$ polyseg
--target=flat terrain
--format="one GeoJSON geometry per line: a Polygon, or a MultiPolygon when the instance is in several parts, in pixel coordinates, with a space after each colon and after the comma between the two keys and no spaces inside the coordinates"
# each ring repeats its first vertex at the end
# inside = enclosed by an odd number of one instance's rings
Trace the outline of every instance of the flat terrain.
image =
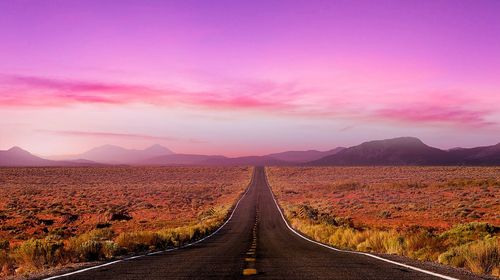
{"type": "MultiPolygon", "coordinates": [[[[62,279],[238,279],[242,278],[271,279],[440,279],[434,276],[365,256],[356,254],[334,251],[305,240],[288,229],[273,199],[263,168],[256,168],[252,182],[247,193],[242,199],[228,223],[217,233],[204,241],[189,247],[154,255],[150,255],[123,261],[110,265],[62,277],[62,279]],[[252,276],[242,276],[248,268],[256,269],[257,274],[252,276]]],[[[454,271],[445,271],[441,268],[435,268],[439,272],[454,276],[463,276],[454,271]]]]}
{"type": "Polygon", "coordinates": [[[195,223],[205,215],[221,208],[228,209],[247,186],[251,176],[252,168],[180,167],[87,167],[63,168],[52,167],[50,168],[0,168],[0,239],[8,240],[14,243],[31,238],[42,238],[49,235],[68,237],[87,232],[98,227],[110,227],[116,234],[123,231],[158,230],[167,227],[181,226],[195,223]]]}
{"type": "Polygon", "coordinates": [[[270,184],[284,208],[305,205],[321,213],[326,213],[332,216],[352,219],[354,225],[371,227],[400,229],[416,226],[434,227],[440,230],[445,230],[456,224],[477,221],[500,225],[500,167],[313,167],[273,167],[268,169],[270,184]]]}

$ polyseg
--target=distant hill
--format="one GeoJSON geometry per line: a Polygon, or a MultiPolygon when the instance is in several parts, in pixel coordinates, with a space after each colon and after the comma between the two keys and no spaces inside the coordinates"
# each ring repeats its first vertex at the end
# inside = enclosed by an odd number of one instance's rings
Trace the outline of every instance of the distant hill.
{"type": "Polygon", "coordinates": [[[327,151],[318,151],[314,150],[306,151],[289,151],[280,153],[276,153],[262,156],[254,156],[234,157],[234,158],[218,155],[179,154],[169,154],[150,158],[136,162],[136,164],[143,165],[196,165],[219,166],[231,166],[254,165],[258,165],[262,166],[267,165],[293,165],[297,163],[303,163],[320,158],[324,156],[333,154],[345,148],[337,148],[327,151]]]}
{"type": "Polygon", "coordinates": [[[18,147],[13,147],[8,150],[0,151],[0,166],[53,166],[57,162],[48,160],[35,156],[28,152],[18,147]]]}
{"type": "Polygon", "coordinates": [[[160,156],[168,155],[172,155],[174,153],[172,151],[160,145],[154,145],[150,147],[143,150],[131,149],[126,149],[118,146],[110,145],[105,145],[98,147],[94,148],[82,154],[75,156],[75,158],[110,164],[133,164],[152,158],[160,156]]]}
{"type": "Polygon", "coordinates": [[[363,143],[343,150],[333,155],[327,156],[318,160],[309,162],[308,165],[345,165],[354,166],[358,165],[362,166],[367,165],[500,165],[500,145],[467,149],[457,148],[446,151],[429,146],[423,143],[420,139],[412,137],[401,137],[392,139],[372,141],[363,143]]]}
{"type": "Polygon", "coordinates": [[[56,161],[44,159],[40,157],[34,155],[25,150],[18,147],[13,147],[8,150],[0,151],[0,166],[16,167],[41,166],[39,167],[50,166],[89,166],[100,165],[94,162],[84,160],[64,161],[56,161]]]}
{"type": "Polygon", "coordinates": [[[492,146],[487,146],[472,148],[464,148],[449,150],[448,152],[453,160],[453,161],[463,165],[500,165],[500,143],[492,146]]]}
{"type": "Polygon", "coordinates": [[[203,165],[203,162],[212,160],[214,161],[228,159],[224,156],[212,155],[208,155],[186,154],[169,154],[171,155],[166,155],[154,157],[144,160],[137,162],[137,164],[142,165],[203,165]]]}
{"type": "Polygon", "coordinates": [[[243,165],[262,166],[292,165],[292,163],[280,160],[267,156],[247,156],[243,157],[230,158],[218,159],[209,159],[201,163],[205,165],[224,166],[245,166],[243,165]]]}
{"type": "Polygon", "coordinates": [[[279,165],[290,164],[270,157],[262,156],[254,156],[230,158],[228,157],[217,155],[207,155],[185,154],[174,154],[172,155],[168,155],[152,158],[139,162],[140,165],[192,165],[215,166],[233,166],[256,165],[279,165]]]}
{"type": "Polygon", "coordinates": [[[308,151],[289,151],[278,153],[268,154],[267,156],[281,161],[297,163],[306,162],[317,160],[327,156],[335,154],[345,149],[344,147],[338,147],[328,151],[306,150],[308,151]]]}
{"type": "Polygon", "coordinates": [[[118,146],[106,145],[92,149],[82,154],[71,156],[71,159],[61,160],[49,160],[34,155],[18,147],[14,147],[5,151],[0,151],[0,166],[91,166],[109,164],[175,166],[184,165],[225,166],[250,166],[323,165],[341,166],[414,165],[479,165],[500,166],[500,143],[496,145],[472,148],[455,148],[447,150],[443,150],[429,146],[417,138],[411,137],[400,137],[391,139],[371,141],[347,148],[340,147],[327,151],[310,150],[306,151],[290,151],[259,156],[229,157],[218,155],[176,154],[161,145],[154,145],[143,150],[126,149],[118,146]]]}

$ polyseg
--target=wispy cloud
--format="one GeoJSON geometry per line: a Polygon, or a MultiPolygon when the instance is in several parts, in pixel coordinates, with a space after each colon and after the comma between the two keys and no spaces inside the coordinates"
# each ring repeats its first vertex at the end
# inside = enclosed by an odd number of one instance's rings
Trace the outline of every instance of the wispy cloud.
{"type": "Polygon", "coordinates": [[[124,104],[136,102],[155,102],[159,99],[165,99],[170,95],[166,90],[159,91],[146,86],[103,82],[94,82],[63,79],[57,79],[42,77],[11,75],[0,75],[0,81],[2,85],[0,88],[0,106],[21,106],[44,107],[58,107],[82,103],[120,104],[124,104]]]}
{"type": "Polygon", "coordinates": [[[0,82],[4,85],[0,87],[0,106],[7,107],[60,107],[78,104],[100,104],[117,105],[135,103],[151,104],[157,106],[184,105],[215,109],[275,109],[292,111],[299,106],[293,103],[300,96],[308,93],[298,89],[296,85],[290,84],[281,84],[264,81],[241,83],[237,85],[228,84],[209,91],[195,91],[175,89],[155,88],[149,86],[99,82],[93,82],[28,76],[8,75],[0,75],[0,82]]]}
{"type": "Polygon", "coordinates": [[[376,116],[396,120],[419,123],[428,122],[442,122],[486,126],[493,125],[493,122],[486,121],[486,117],[491,113],[489,111],[469,110],[461,108],[457,108],[433,106],[428,107],[420,106],[414,106],[410,107],[405,107],[382,109],[376,112],[376,116]]]}
{"type": "Polygon", "coordinates": [[[150,104],[154,106],[182,106],[197,107],[212,110],[257,110],[272,114],[289,115],[303,117],[383,120],[390,120],[411,123],[444,123],[469,126],[485,126],[496,124],[487,118],[492,114],[491,103],[486,104],[472,95],[459,91],[439,91],[429,90],[415,93],[392,95],[385,94],[383,89],[359,92],[355,89],[321,89],[306,87],[296,83],[277,83],[270,81],[230,81],[226,83],[214,85],[211,90],[199,91],[176,89],[155,88],[150,86],[102,82],[94,82],[29,76],[9,75],[0,75],[0,106],[7,107],[33,106],[38,107],[61,107],[76,104],[96,104],[119,105],[135,103],[150,104]]]}
{"type": "Polygon", "coordinates": [[[340,132],[344,132],[352,129],[356,126],[352,125],[348,125],[348,126],[343,127],[338,130],[340,132]]]}
{"type": "Polygon", "coordinates": [[[196,139],[188,139],[186,140],[173,137],[163,136],[156,136],[143,134],[123,133],[102,132],[94,131],[85,131],[63,130],[42,130],[40,129],[35,131],[48,134],[67,136],[83,137],[102,138],[112,138],[119,139],[136,140],[159,141],[166,141],[170,142],[177,141],[186,141],[192,143],[203,143],[207,142],[202,140],[196,139]]]}
{"type": "Polygon", "coordinates": [[[491,102],[494,98],[490,102],[485,102],[466,93],[461,91],[449,91],[451,90],[437,91],[433,91],[426,91],[413,94],[411,99],[400,98],[392,101],[384,107],[373,112],[373,117],[413,123],[450,123],[463,126],[489,126],[497,124],[487,119],[495,112],[491,102]]]}
{"type": "Polygon", "coordinates": [[[118,84],[112,84],[96,82],[75,81],[71,80],[52,79],[48,78],[29,76],[9,75],[11,76],[7,76],[7,81],[8,80],[15,84],[27,85],[32,87],[43,88],[65,92],[106,92],[127,91],[134,90],[142,88],[141,87],[118,84]]]}

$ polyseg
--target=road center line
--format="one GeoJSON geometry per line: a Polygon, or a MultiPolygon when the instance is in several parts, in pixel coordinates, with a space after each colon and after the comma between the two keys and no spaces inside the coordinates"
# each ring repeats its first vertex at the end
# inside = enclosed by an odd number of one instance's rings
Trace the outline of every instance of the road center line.
{"type": "Polygon", "coordinates": [[[259,210],[260,209],[256,208],[255,222],[253,227],[252,234],[252,242],[250,247],[246,253],[247,257],[245,257],[245,267],[242,272],[243,276],[249,276],[256,275],[257,273],[255,261],[256,261],[257,253],[256,254],[257,246],[257,235],[259,215],[259,210]]]}

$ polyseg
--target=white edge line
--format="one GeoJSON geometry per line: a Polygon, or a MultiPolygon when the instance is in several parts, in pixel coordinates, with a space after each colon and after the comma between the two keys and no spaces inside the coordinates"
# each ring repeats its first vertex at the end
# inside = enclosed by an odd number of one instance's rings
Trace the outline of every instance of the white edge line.
{"type": "MultiPolygon", "coordinates": [[[[455,278],[441,274],[419,268],[409,265],[401,263],[380,257],[369,253],[363,252],[352,251],[339,249],[319,242],[311,239],[305,236],[298,232],[290,226],[277,202],[277,201],[272,191],[266,175],[264,176],[265,180],[272,197],[279,212],[288,229],[300,237],[308,241],[318,245],[335,251],[355,254],[367,256],[393,264],[410,269],[434,276],[444,279],[451,280],[460,280],[457,278],[455,278]]],[[[264,174],[266,171],[264,168],[264,174]]]]}
{"type": "Polygon", "coordinates": [[[113,261],[98,265],[89,267],[59,275],[51,276],[42,280],[50,280],[65,277],[84,272],[104,267],[118,263],[139,258],[158,254],[177,250],[191,246],[199,243],[211,237],[220,231],[232,218],[242,199],[246,196],[250,189],[253,185],[255,174],[255,168],[250,181],[246,190],[237,202],[230,215],[228,219],[217,229],[209,235],[203,238],[191,243],[186,244],[182,246],[168,249],[149,253],[142,255],[138,255],[118,260],[113,261]]]}

